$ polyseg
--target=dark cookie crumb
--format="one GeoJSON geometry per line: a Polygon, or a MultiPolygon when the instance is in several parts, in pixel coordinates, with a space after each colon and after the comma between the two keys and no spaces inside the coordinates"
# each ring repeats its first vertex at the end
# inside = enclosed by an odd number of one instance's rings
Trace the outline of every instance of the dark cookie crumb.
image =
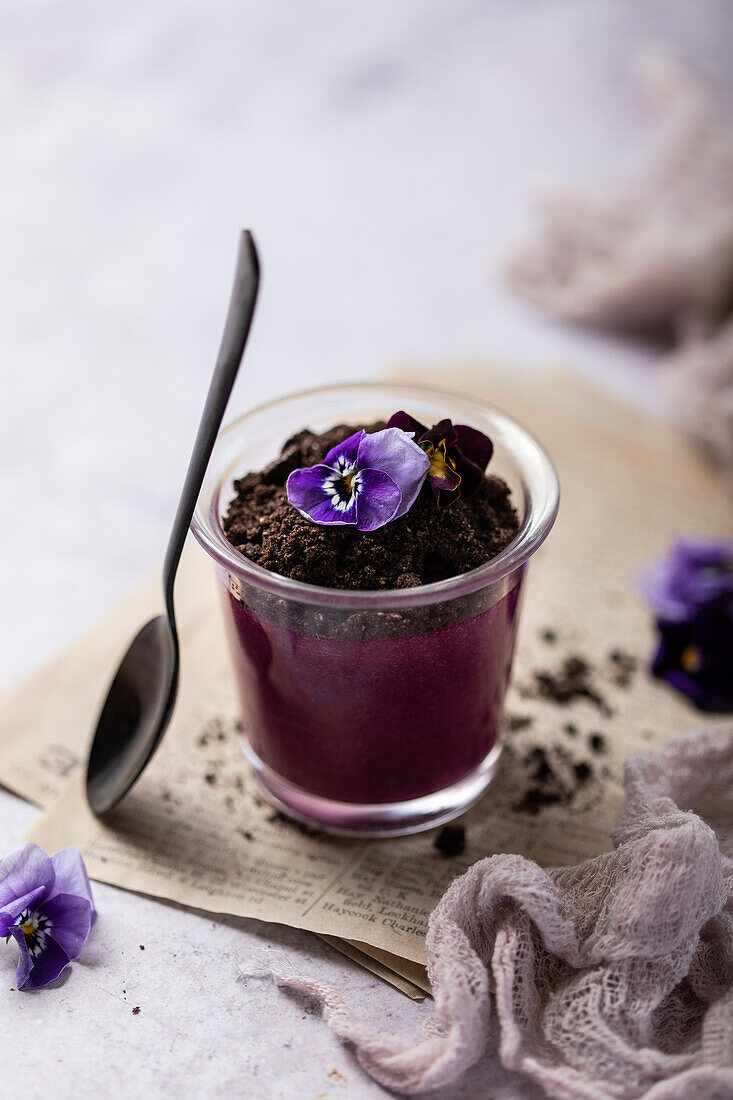
{"type": "Polygon", "coordinates": [[[628,689],[631,685],[633,676],[637,669],[638,665],[637,659],[631,655],[619,649],[615,649],[608,655],[613,668],[613,681],[615,685],[623,689],[628,689]]]}
{"type": "Polygon", "coordinates": [[[594,771],[592,765],[586,761],[574,761],[568,752],[559,744],[549,748],[538,746],[531,747],[524,758],[524,765],[527,770],[529,785],[512,807],[514,812],[536,815],[546,806],[562,804],[570,805],[578,791],[593,777],[594,771]]]}
{"type": "Polygon", "coordinates": [[[508,724],[508,729],[511,731],[518,731],[530,727],[533,721],[530,716],[513,715],[509,715],[507,720],[508,724]]]}
{"type": "Polygon", "coordinates": [[[465,831],[465,826],[458,824],[453,824],[444,826],[434,841],[434,846],[444,857],[449,858],[460,855],[464,852],[466,844],[465,831]]]}
{"type": "Polygon", "coordinates": [[[568,723],[563,727],[567,735],[573,737],[578,737],[578,729],[576,725],[572,723],[568,723]]]}
{"type": "Polygon", "coordinates": [[[599,733],[594,733],[589,736],[589,745],[594,752],[600,754],[607,751],[607,746],[605,737],[599,733]]]}
{"type": "Polygon", "coordinates": [[[536,787],[530,787],[524,794],[522,799],[513,806],[514,812],[527,813],[533,815],[538,814],[541,808],[548,805],[556,804],[565,800],[564,792],[554,791],[546,791],[536,787]]]}
{"type": "MultiPolygon", "coordinates": [[[[237,550],[261,567],[299,581],[339,589],[398,589],[427,584],[459,575],[485,563],[507,547],[518,531],[518,517],[512,505],[508,486],[500,478],[485,476],[476,495],[439,510],[427,482],[408,514],[372,532],[360,532],[350,526],[319,526],[299,514],[286,499],[285,482],[295,468],[317,464],[331,448],[358,430],[353,426],[339,425],[320,435],[304,430],[285,443],[280,457],[261,471],[249,473],[233,483],[237,495],[230,502],[223,526],[228,539],[237,550]]],[[[370,432],[385,426],[379,423],[367,426],[370,432]]]]}
{"type": "Polygon", "coordinates": [[[137,1016],[140,1012],[140,1006],[134,1006],[132,1009],[132,1014],[137,1016]]]}
{"type": "Polygon", "coordinates": [[[533,763],[534,769],[532,778],[538,781],[543,782],[550,778],[553,774],[546,752],[542,747],[536,747],[529,754],[529,761],[533,763]]]}
{"type": "Polygon", "coordinates": [[[543,641],[548,644],[554,644],[557,640],[557,636],[555,631],[548,628],[543,631],[541,636],[543,641]]]}
{"type": "Polygon", "coordinates": [[[139,947],[140,950],[143,951],[145,950],[145,945],[140,944],[139,947]]]}
{"type": "Polygon", "coordinates": [[[582,657],[573,655],[566,658],[558,673],[539,672],[535,674],[535,684],[538,695],[560,705],[566,705],[579,698],[585,698],[592,702],[605,714],[611,713],[603,698],[590,681],[591,671],[588,662],[582,657]]]}

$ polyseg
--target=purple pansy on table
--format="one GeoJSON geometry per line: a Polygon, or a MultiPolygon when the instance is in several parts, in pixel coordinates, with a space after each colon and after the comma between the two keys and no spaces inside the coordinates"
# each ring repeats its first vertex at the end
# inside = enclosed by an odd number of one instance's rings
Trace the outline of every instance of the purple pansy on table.
{"type": "Polygon", "coordinates": [[[651,665],[651,672],[683,693],[701,710],[721,712],[733,710],[733,541],[707,541],[680,538],[665,558],[649,566],[639,577],[639,590],[656,615],[660,641],[651,665]]]}
{"type": "Polygon", "coordinates": [[[0,936],[16,939],[20,952],[16,976],[18,988],[24,990],[42,987],[54,980],[72,959],[79,955],[87,940],[95,911],[89,882],[81,855],[76,847],[67,847],[50,858],[38,845],[27,843],[0,862],[0,936]]]}
{"type": "Polygon", "coordinates": [[[448,419],[444,419],[430,429],[405,412],[400,410],[389,419],[388,427],[397,427],[414,435],[415,441],[428,456],[430,465],[428,475],[435,499],[439,506],[447,505],[460,498],[473,496],[481,483],[484,471],[493,454],[493,444],[487,436],[468,425],[454,424],[448,419]]]}
{"type": "Polygon", "coordinates": [[[355,526],[359,531],[372,531],[405,514],[416,500],[431,465],[424,451],[413,442],[412,435],[393,427],[369,434],[360,430],[330,450],[321,464],[295,470],[288,477],[286,488],[289,501],[301,514],[318,524],[355,526]]]}

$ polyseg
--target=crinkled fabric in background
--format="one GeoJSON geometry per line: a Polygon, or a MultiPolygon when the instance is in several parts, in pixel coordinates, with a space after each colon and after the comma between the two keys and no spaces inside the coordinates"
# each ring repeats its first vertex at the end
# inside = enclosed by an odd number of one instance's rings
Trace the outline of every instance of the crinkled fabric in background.
{"type": "Polygon", "coordinates": [[[652,82],[671,122],[673,134],[665,155],[643,177],[619,193],[605,198],[568,194],[546,195],[539,205],[541,228],[537,240],[507,263],[507,279],[517,294],[551,315],[573,322],[662,337],[673,342],[673,354],[665,357],[666,375],[663,385],[673,419],[733,476],[733,136],[713,113],[700,90],[669,58],[647,58],[644,75],[652,82]]]}
{"type": "MultiPolygon", "coordinates": [[[[340,1037],[354,1045],[359,1062],[379,1083],[401,1094],[416,1095],[453,1083],[491,1047],[499,1076],[510,1071],[556,1100],[710,1100],[733,1096],[733,722],[728,722],[628,758],[625,770],[625,806],[612,834],[615,849],[574,867],[543,868],[519,855],[496,855],[480,861],[453,883],[431,916],[426,947],[436,1007],[423,1041],[411,1047],[369,1032],[354,1018],[339,993],[298,975],[275,975],[281,984],[319,998],[327,1022],[340,1037]]],[[[494,1077],[488,1065],[487,1089],[494,1077]]]]}

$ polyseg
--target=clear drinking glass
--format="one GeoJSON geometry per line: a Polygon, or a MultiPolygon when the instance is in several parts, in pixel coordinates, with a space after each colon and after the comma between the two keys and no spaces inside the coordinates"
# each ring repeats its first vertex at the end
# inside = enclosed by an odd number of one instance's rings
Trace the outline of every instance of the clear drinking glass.
{"type": "Polygon", "coordinates": [[[559,491],[554,465],[536,439],[505,413],[471,398],[412,385],[363,384],[314,389],[267,404],[238,419],[219,435],[192,525],[195,536],[213,560],[220,580],[226,626],[242,713],[244,749],[266,798],[286,814],[333,832],[374,836],[407,833],[428,828],[457,816],[480,797],[494,773],[501,750],[502,709],[511,667],[523,580],[529,559],[549,533],[558,509],[559,491]],[[320,433],[337,423],[370,424],[403,408],[428,426],[446,417],[482,430],[495,444],[489,471],[508,482],[521,525],[513,542],[489,563],[458,577],[410,589],[379,591],[345,591],[297,582],[254,565],[228,543],[221,525],[237,478],[274,460],[286,439],[306,427],[320,433]]]}

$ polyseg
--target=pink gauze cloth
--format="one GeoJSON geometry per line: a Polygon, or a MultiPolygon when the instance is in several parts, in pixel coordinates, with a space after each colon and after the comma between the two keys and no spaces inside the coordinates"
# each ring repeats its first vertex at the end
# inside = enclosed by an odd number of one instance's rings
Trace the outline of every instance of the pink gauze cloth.
{"type": "Polygon", "coordinates": [[[666,360],[664,388],[672,417],[733,477],[733,136],[725,123],[718,119],[693,81],[671,58],[646,56],[642,75],[653,85],[672,122],[673,136],[664,155],[635,183],[605,198],[568,193],[546,194],[540,204],[541,230],[533,244],[512,258],[507,265],[508,282],[518,294],[541,309],[564,320],[622,330],[648,330],[668,334],[675,350],[666,360]]]}
{"type": "MultiPolygon", "coordinates": [[[[491,1034],[498,1030],[497,1078],[509,1069],[553,1098],[591,1100],[643,1097],[650,1100],[722,1100],[733,1097],[733,722],[728,722],[629,758],[625,767],[625,805],[612,833],[614,850],[574,866],[545,869],[518,855],[497,855],[481,860],[453,883],[431,916],[426,944],[436,1011],[425,1026],[425,1038],[413,1047],[368,1031],[351,1013],[339,994],[322,983],[297,975],[274,974],[279,984],[318,998],[330,1028],[354,1046],[360,1064],[375,1080],[398,1093],[415,1095],[454,1083],[483,1055],[491,1034]]],[[[493,1073],[488,1062],[485,1096],[492,1096],[493,1073]]]]}
{"type": "Polygon", "coordinates": [[[533,244],[509,260],[506,273],[511,286],[528,301],[565,320],[628,330],[663,331],[680,342],[712,332],[730,313],[733,303],[733,137],[725,124],[717,118],[688,73],[667,56],[645,56],[639,75],[651,86],[669,114],[672,134],[664,154],[635,182],[611,195],[594,197],[568,192],[544,193],[538,204],[542,230],[533,244]]]}

